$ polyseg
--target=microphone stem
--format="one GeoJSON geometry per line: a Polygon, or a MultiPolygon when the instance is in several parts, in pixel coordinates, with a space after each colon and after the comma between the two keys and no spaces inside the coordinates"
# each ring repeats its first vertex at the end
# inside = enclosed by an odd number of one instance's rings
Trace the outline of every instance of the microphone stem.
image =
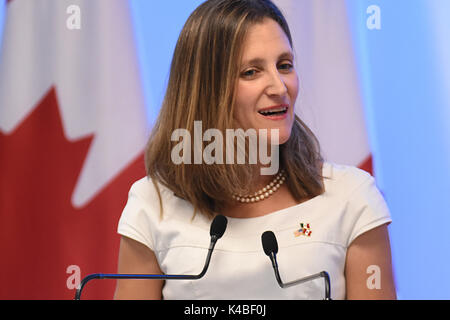
{"type": "Polygon", "coordinates": [[[169,280],[196,280],[202,278],[206,273],[209,266],[213,250],[218,239],[216,236],[212,236],[210,245],[203,270],[197,275],[175,275],[153,274],[100,274],[102,273],[87,275],[81,282],[79,287],[77,288],[75,296],[75,300],[81,300],[81,294],[83,289],[88,282],[94,279],[146,279],[169,280]]]}
{"type": "Polygon", "coordinates": [[[323,274],[319,273],[317,274],[313,274],[315,275],[308,276],[304,278],[289,282],[285,283],[282,284],[282,288],[287,288],[293,286],[310,281],[323,276],[321,275],[323,274]]]}
{"type": "Polygon", "coordinates": [[[309,276],[293,281],[285,283],[283,283],[283,282],[280,275],[276,258],[276,253],[272,252],[269,257],[271,258],[273,268],[275,272],[276,279],[278,283],[281,288],[286,288],[310,281],[318,278],[323,277],[325,282],[325,300],[331,300],[330,278],[328,273],[325,271],[309,276]]]}
{"type": "Polygon", "coordinates": [[[323,271],[320,273],[323,278],[324,278],[325,284],[325,300],[331,300],[331,296],[330,279],[329,274],[325,271],[323,271]]]}
{"type": "Polygon", "coordinates": [[[208,252],[203,270],[202,269],[201,273],[196,276],[194,276],[195,278],[193,279],[199,279],[203,277],[206,273],[209,266],[212,254],[213,251],[215,246],[218,239],[216,236],[212,236],[211,239],[210,246],[208,250],[208,252]]]}

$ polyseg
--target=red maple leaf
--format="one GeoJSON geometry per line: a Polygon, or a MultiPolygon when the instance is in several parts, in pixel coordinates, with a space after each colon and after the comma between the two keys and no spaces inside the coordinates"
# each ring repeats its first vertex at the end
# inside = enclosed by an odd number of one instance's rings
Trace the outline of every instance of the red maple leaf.
{"type": "MultiPolygon", "coordinates": [[[[87,205],[79,210],[71,205],[71,196],[92,140],[92,136],[75,142],[69,142],[64,135],[55,89],[51,89],[34,110],[11,135],[5,135],[0,132],[0,250],[1,254],[0,273],[0,299],[73,299],[76,290],[69,290],[66,284],[68,278],[67,267],[71,265],[79,266],[83,277],[91,273],[103,272],[108,273],[116,273],[118,248],[120,236],[116,234],[117,223],[127,199],[127,194],[132,182],[145,175],[142,154],[134,161],[87,205]]],[[[83,299],[112,299],[116,281],[108,280],[98,280],[89,283],[83,294],[83,299]]]]}

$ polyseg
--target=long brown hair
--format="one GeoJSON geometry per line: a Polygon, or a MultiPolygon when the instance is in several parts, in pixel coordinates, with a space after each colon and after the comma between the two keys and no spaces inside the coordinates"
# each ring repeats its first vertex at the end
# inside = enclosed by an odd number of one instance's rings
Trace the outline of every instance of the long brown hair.
{"type": "MultiPolygon", "coordinates": [[[[233,118],[235,99],[235,89],[238,78],[244,38],[249,28],[267,18],[275,20],[285,32],[292,47],[292,38],[287,22],[278,8],[269,0],[208,0],[199,6],[189,17],[180,34],[173,57],[167,89],[158,118],[150,136],[145,155],[147,173],[157,188],[160,201],[161,213],[163,212],[163,203],[157,181],[180,197],[190,202],[194,209],[194,213],[198,211],[210,217],[214,216],[230,200],[232,194],[244,194],[249,193],[256,167],[251,165],[203,164],[173,164],[171,157],[171,153],[175,143],[170,140],[175,129],[185,129],[189,132],[194,133],[194,121],[202,121],[203,130],[214,128],[225,134],[226,129],[235,128],[236,124],[233,118]]],[[[287,184],[295,199],[300,202],[324,193],[321,171],[322,160],[317,139],[311,131],[296,115],[289,141],[280,146],[280,166],[284,168],[288,177],[287,184]]]]}

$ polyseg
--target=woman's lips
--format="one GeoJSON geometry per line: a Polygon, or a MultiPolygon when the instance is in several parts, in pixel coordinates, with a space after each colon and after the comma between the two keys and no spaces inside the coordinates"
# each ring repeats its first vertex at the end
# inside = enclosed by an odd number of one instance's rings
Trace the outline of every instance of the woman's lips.
{"type": "Polygon", "coordinates": [[[289,105],[280,105],[278,106],[273,106],[271,107],[258,110],[258,114],[267,119],[276,121],[283,120],[287,117],[289,109],[289,105]]]}

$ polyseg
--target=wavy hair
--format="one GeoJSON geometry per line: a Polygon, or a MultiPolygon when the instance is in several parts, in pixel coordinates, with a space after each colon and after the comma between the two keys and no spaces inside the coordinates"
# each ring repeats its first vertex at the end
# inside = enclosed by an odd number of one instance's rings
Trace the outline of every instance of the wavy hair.
{"type": "MultiPolygon", "coordinates": [[[[236,84],[239,78],[239,65],[242,55],[244,38],[252,25],[260,23],[266,18],[272,19],[278,23],[287,36],[292,47],[292,37],[287,22],[278,8],[269,0],[209,0],[200,5],[190,16],[184,26],[178,39],[171,64],[170,75],[165,95],[159,115],[151,133],[145,153],[147,175],[154,183],[159,195],[161,214],[163,213],[163,203],[157,182],[167,187],[177,196],[186,200],[193,205],[194,210],[212,218],[231,198],[231,194],[245,194],[249,192],[255,172],[255,166],[250,165],[204,164],[174,164],[170,156],[175,143],[170,139],[175,129],[185,129],[189,132],[194,133],[194,121],[202,121],[203,130],[214,128],[225,134],[226,129],[235,128],[236,124],[233,118],[235,103],[236,84]]],[[[280,147],[280,166],[284,168],[288,178],[286,182],[294,198],[300,202],[323,193],[324,189],[321,172],[322,160],[318,141],[312,132],[296,115],[289,140],[280,147]]]]}

